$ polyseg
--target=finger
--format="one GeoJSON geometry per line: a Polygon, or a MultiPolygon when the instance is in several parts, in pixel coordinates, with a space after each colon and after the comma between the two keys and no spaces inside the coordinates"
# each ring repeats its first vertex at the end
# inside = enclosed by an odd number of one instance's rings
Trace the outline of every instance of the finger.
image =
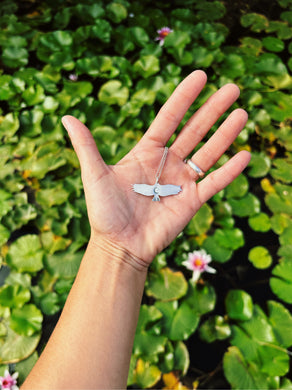
{"type": "Polygon", "coordinates": [[[162,107],[143,138],[146,140],[153,140],[160,144],[160,146],[165,146],[168,141],[185,115],[190,106],[202,90],[206,82],[207,78],[206,74],[202,71],[198,70],[193,72],[180,83],[167,101],[162,107]]]}
{"type": "Polygon", "coordinates": [[[84,124],[74,117],[67,115],[62,118],[62,122],[68,133],[70,137],[71,141],[80,163],[82,174],[83,182],[85,179],[88,183],[95,182],[108,172],[108,167],[104,162],[97,148],[96,144],[92,135],[88,128],[84,124]]]}
{"type": "Polygon", "coordinates": [[[242,151],[238,153],[220,168],[214,171],[207,176],[201,181],[197,185],[197,192],[201,205],[214,195],[223,189],[235,179],[245,168],[249,162],[251,157],[249,152],[246,151],[242,151]]]}
{"type": "Polygon", "coordinates": [[[198,166],[205,172],[213,166],[234,141],[244,127],[247,121],[248,117],[247,113],[242,109],[235,109],[229,116],[207,142],[195,153],[191,159],[198,166]]]}
{"type": "Polygon", "coordinates": [[[226,84],[211,96],[204,104],[189,120],[185,125],[171,147],[171,148],[181,159],[185,159],[191,152],[198,143],[202,140],[209,130],[229,107],[236,101],[239,96],[240,92],[239,88],[234,84],[226,84]]]}

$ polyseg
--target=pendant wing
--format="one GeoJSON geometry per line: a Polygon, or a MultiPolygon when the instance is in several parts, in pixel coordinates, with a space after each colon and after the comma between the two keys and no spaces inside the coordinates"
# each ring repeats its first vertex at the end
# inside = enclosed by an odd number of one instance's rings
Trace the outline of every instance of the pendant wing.
{"type": "Polygon", "coordinates": [[[131,187],[133,187],[134,192],[147,196],[153,196],[154,194],[154,187],[153,185],[141,184],[135,184],[131,187]]]}
{"type": "Polygon", "coordinates": [[[159,194],[160,196],[164,196],[175,195],[182,191],[182,188],[180,186],[169,184],[165,185],[159,185],[159,194]]]}

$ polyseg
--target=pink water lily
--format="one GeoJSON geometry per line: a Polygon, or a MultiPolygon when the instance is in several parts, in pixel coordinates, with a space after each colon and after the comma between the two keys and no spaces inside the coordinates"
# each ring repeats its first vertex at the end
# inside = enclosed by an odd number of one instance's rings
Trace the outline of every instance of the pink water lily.
{"type": "Polygon", "coordinates": [[[192,280],[197,282],[202,272],[216,273],[216,270],[208,265],[212,260],[211,256],[204,250],[202,249],[188,254],[188,256],[187,260],[182,263],[185,267],[193,272],[192,280]]]}
{"type": "Polygon", "coordinates": [[[5,389],[8,390],[17,390],[19,389],[17,385],[17,382],[18,374],[16,371],[14,374],[10,375],[9,371],[7,370],[6,369],[3,377],[0,377],[0,386],[1,390],[5,389]]]}
{"type": "Polygon", "coordinates": [[[164,27],[162,28],[158,30],[157,29],[158,37],[155,38],[155,40],[159,41],[159,45],[162,46],[164,43],[164,41],[166,37],[167,36],[172,32],[174,31],[168,27],[164,27]]]}

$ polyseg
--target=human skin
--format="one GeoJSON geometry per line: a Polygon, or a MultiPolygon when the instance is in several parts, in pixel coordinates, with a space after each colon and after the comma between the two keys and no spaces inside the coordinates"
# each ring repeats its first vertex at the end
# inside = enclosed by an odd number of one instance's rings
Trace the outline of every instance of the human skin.
{"type": "MultiPolygon", "coordinates": [[[[116,165],[108,166],[104,163],[93,138],[87,127],[74,117],[64,116],[63,121],[79,160],[91,231],[91,236],[76,278],[58,323],[44,351],[21,389],[125,389],[134,336],[148,267],[156,255],[172,242],[205,202],[235,179],[248,164],[251,155],[246,151],[240,151],[221,167],[213,171],[197,183],[198,175],[184,161],[221,116],[239,97],[239,88],[233,84],[227,84],[212,95],[189,119],[170,146],[159,184],[173,184],[181,186],[182,190],[178,195],[163,197],[160,202],[152,202],[151,198],[135,193],[132,189],[132,183],[154,184],[156,172],[165,147],[189,108],[203,88],[207,80],[204,71],[195,71],[182,81],[162,108],[148,130],[136,146],[116,165]]],[[[247,114],[243,109],[235,109],[206,143],[192,156],[192,160],[204,171],[208,171],[229,147],[246,124],[247,114]]]]}

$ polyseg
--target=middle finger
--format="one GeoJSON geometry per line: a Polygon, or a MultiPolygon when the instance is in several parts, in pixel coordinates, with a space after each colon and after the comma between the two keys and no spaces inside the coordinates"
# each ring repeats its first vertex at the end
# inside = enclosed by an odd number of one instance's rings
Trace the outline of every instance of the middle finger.
{"type": "Polygon", "coordinates": [[[186,158],[192,151],[197,144],[202,140],[209,130],[226,110],[237,100],[240,92],[238,87],[234,84],[226,84],[211,96],[188,121],[184,126],[172,145],[171,148],[176,155],[182,159],[186,158]]]}

